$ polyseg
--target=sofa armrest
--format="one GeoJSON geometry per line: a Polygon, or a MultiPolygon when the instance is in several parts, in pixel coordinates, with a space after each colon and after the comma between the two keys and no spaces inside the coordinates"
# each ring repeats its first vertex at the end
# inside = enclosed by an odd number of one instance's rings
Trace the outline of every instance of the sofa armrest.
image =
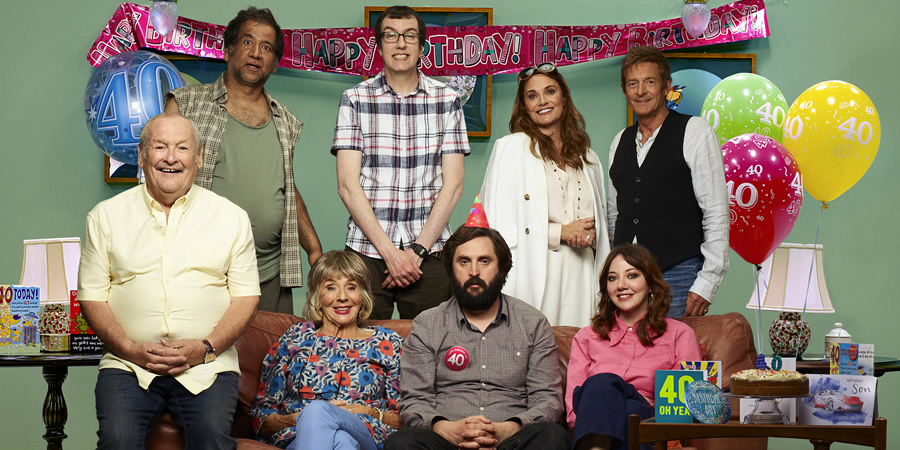
{"type": "Polygon", "coordinates": [[[730,387],[730,375],[741,370],[754,368],[756,359],[758,354],[753,341],[752,329],[744,316],[736,312],[721,315],[699,316],[688,317],[679,319],[690,326],[694,331],[700,344],[704,349],[704,360],[717,360],[722,362],[721,372],[723,389],[730,387]]]}

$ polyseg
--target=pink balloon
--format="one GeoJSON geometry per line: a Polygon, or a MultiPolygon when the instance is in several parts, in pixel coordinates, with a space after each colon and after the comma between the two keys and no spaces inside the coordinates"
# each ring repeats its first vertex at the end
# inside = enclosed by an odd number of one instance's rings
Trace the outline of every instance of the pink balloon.
{"type": "Polygon", "coordinates": [[[801,209],[803,198],[802,176],[795,160],[783,145],[771,138],[753,133],[749,133],[732,138],[723,144],[724,165],[730,204],[730,246],[745,260],[756,265],[761,264],[790,233],[801,209]]]}

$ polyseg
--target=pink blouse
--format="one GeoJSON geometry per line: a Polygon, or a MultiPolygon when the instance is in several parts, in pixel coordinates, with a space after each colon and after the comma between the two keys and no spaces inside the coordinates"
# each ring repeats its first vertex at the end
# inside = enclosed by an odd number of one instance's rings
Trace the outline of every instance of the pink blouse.
{"type": "Polygon", "coordinates": [[[655,370],[680,369],[680,361],[700,361],[702,357],[695,334],[689,326],[679,321],[667,318],[667,330],[663,335],[655,340],[653,347],[646,347],[642,345],[635,331],[616,316],[616,324],[609,333],[609,340],[601,340],[591,327],[584,327],[574,336],[568,365],[565,401],[569,426],[574,427],[576,416],[572,409],[572,394],[575,388],[583,384],[588,377],[600,373],[612,373],[618,375],[633,386],[653,405],[655,400],[654,383],[655,370]]]}

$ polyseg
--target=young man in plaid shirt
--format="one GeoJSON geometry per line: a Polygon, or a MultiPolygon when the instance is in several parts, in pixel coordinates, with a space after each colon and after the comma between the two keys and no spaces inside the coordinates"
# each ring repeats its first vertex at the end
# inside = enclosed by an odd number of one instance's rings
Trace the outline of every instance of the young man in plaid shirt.
{"type": "Polygon", "coordinates": [[[470,153],[460,99],[453,89],[425,76],[416,68],[423,53],[426,35],[424,21],[413,9],[403,6],[393,6],[382,13],[375,25],[377,47],[384,61],[384,70],[377,75],[345,91],[341,98],[331,153],[336,155],[339,193],[350,214],[346,246],[362,255],[373,277],[375,304],[371,319],[390,319],[396,303],[400,318],[413,318],[421,311],[437,305],[450,296],[450,285],[441,263],[440,252],[450,233],[449,218],[463,190],[464,156],[470,153]]]}

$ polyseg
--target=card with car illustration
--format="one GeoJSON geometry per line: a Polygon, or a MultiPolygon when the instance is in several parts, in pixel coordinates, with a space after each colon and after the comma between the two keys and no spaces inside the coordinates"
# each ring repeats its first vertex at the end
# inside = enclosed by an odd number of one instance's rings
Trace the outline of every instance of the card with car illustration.
{"type": "Polygon", "coordinates": [[[877,379],[872,376],[817,374],[809,374],[810,388],[810,397],[798,399],[798,423],[806,425],[832,425],[871,426],[877,413],[876,400],[876,389],[877,379]]]}

